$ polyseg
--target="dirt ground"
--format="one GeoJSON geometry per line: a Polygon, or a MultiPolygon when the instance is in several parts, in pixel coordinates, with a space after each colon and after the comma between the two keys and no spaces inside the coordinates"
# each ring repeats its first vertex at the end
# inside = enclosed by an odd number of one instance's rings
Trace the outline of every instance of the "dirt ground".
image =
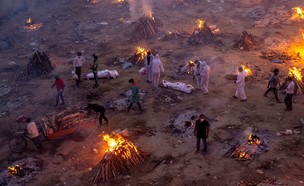
{"type": "MultiPolygon", "coordinates": [[[[27,157],[37,157],[43,161],[43,168],[28,185],[95,185],[89,181],[90,170],[101,160],[101,153],[94,153],[93,148],[102,151],[101,140],[99,136],[102,132],[109,133],[118,129],[126,129],[139,132],[133,133],[128,139],[137,145],[139,149],[150,152],[152,156],[145,158],[145,163],[103,185],[215,185],[304,185],[304,147],[303,126],[299,120],[303,116],[304,96],[294,96],[294,110],[286,113],[284,103],[277,103],[271,93],[267,98],[263,97],[269,75],[274,68],[279,68],[281,81],[287,77],[289,66],[304,67],[300,60],[290,60],[282,64],[272,63],[268,60],[259,58],[260,52],[268,49],[264,41],[269,38],[276,38],[290,42],[301,39],[299,32],[300,24],[270,18],[278,11],[289,12],[295,6],[304,6],[301,0],[276,0],[261,4],[261,0],[224,0],[169,1],[146,0],[151,6],[154,17],[162,22],[159,33],[155,38],[134,42],[130,36],[132,25],[127,21],[132,18],[128,3],[116,4],[111,0],[97,0],[97,4],[91,4],[84,0],[63,0],[58,1],[34,0],[24,2],[26,6],[8,4],[1,9],[0,22],[1,31],[0,39],[12,37],[15,46],[0,51],[1,83],[11,87],[11,92],[0,99],[3,108],[9,103],[15,103],[17,98],[22,100],[19,106],[9,108],[8,115],[0,118],[0,162],[1,172],[6,171],[8,166],[15,161],[27,157]],[[73,137],[43,142],[47,151],[40,155],[31,143],[26,152],[19,154],[11,153],[8,147],[8,142],[15,128],[24,128],[26,124],[16,124],[15,119],[22,114],[29,116],[36,120],[48,113],[59,112],[68,107],[81,107],[91,102],[103,105],[118,99],[122,93],[130,89],[128,82],[133,77],[147,94],[142,103],[145,112],[140,113],[136,106],[128,113],[124,111],[118,112],[108,110],[109,124],[101,126],[85,141],[76,142],[73,137]],[[116,58],[127,58],[134,53],[136,46],[158,50],[165,68],[161,79],[184,82],[197,86],[191,76],[177,74],[178,67],[191,59],[198,57],[206,59],[211,68],[211,75],[208,96],[197,90],[189,94],[163,88],[152,90],[152,85],[145,82],[144,78],[138,71],[141,66],[135,65],[129,69],[124,69],[119,65],[113,65],[116,58]],[[210,120],[211,131],[208,140],[209,150],[206,155],[194,153],[196,140],[194,136],[185,137],[170,131],[167,126],[180,114],[189,110],[193,110],[198,113],[204,113],[210,120]],[[102,79],[99,89],[93,89],[93,81],[84,80],[78,90],[71,75],[72,67],[71,60],[75,55],[75,51],[81,51],[87,60],[83,72],[89,72],[88,65],[92,60],[90,56],[94,53],[99,55],[100,69],[117,70],[120,74],[117,79],[102,79]],[[225,156],[231,142],[243,134],[249,127],[268,137],[268,151],[261,154],[252,160],[242,161],[225,156]],[[168,31],[184,31],[191,34],[195,27],[197,18],[205,19],[209,24],[217,25],[220,30],[215,36],[217,43],[204,46],[192,46],[187,43],[187,39],[161,42],[158,38],[168,31]],[[27,82],[17,81],[18,76],[28,62],[28,58],[37,48],[48,54],[57,68],[47,76],[35,79],[27,82]],[[225,78],[228,74],[233,74],[238,66],[245,63],[257,70],[255,76],[248,79],[245,90],[249,101],[244,103],[232,98],[236,87],[232,80],[225,78]],[[253,34],[261,43],[257,51],[238,51],[231,48],[234,41],[244,29],[253,34]],[[54,108],[56,90],[50,88],[56,72],[66,81],[65,93],[66,107],[54,108]],[[19,29],[28,17],[44,25],[41,29],[33,31],[23,31],[19,29]],[[92,101],[83,98],[87,91],[92,91],[99,96],[98,100],[92,101]],[[255,27],[254,22],[263,19],[271,19],[272,23],[262,27],[255,27]],[[278,132],[298,128],[301,134],[277,135],[278,132]],[[17,63],[18,69],[6,70],[10,61],[17,63]],[[173,98],[171,103],[160,101],[163,95],[173,98]],[[167,160],[150,172],[148,171],[162,160],[167,160]],[[260,14],[249,16],[257,9],[262,10],[260,14]]],[[[84,135],[88,136],[93,129],[84,129],[84,135]]],[[[282,101],[285,96],[279,92],[279,96],[282,101]]]]}

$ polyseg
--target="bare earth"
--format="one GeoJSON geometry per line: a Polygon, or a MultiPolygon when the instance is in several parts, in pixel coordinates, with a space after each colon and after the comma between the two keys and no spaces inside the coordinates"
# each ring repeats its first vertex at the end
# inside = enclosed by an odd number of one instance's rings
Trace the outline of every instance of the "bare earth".
{"type": "MultiPolygon", "coordinates": [[[[103,132],[109,133],[117,129],[126,129],[133,131],[128,139],[137,145],[141,150],[150,152],[152,156],[145,158],[145,163],[103,185],[219,185],[304,185],[304,148],[303,125],[298,121],[302,116],[304,100],[303,96],[294,96],[294,107],[292,112],[286,112],[284,103],[276,103],[271,92],[267,98],[263,97],[269,75],[274,68],[279,68],[282,82],[287,76],[289,67],[296,65],[302,69],[300,61],[295,60],[287,61],[283,64],[276,64],[259,57],[261,51],[265,51],[268,47],[263,43],[258,50],[249,52],[232,50],[231,45],[244,29],[263,42],[267,38],[274,37],[292,42],[301,38],[299,31],[302,25],[282,21],[260,28],[254,27],[254,22],[264,17],[247,16],[256,8],[261,8],[271,15],[276,13],[273,8],[290,13],[291,7],[304,5],[302,0],[271,1],[270,5],[264,4],[260,5],[261,0],[229,0],[223,1],[215,0],[209,1],[205,0],[189,1],[187,5],[172,7],[172,0],[164,1],[150,0],[154,17],[162,22],[159,35],[149,40],[133,42],[130,37],[131,25],[122,21],[130,18],[128,3],[116,4],[109,0],[101,0],[93,5],[84,0],[63,0],[57,1],[33,0],[25,2],[29,9],[21,10],[17,2],[9,1],[0,12],[1,39],[9,37],[14,39],[15,46],[0,52],[1,83],[11,86],[11,93],[1,98],[2,106],[25,95],[26,102],[19,107],[9,110],[9,115],[0,119],[0,161],[1,173],[13,162],[26,157],[37,157],[43,160],[43,169],[28,185],[93,185],[89,180],[90,169],[102,159],[101,153],[95,153],[93,149],[103,152],[99,135],[103,132]],[[54,108],[56,89],[50,90],[54,73],[58,73],[66,82],[65,96],[67,107],[84,106],[90,102],[83,97],[89,90],[98,94],[100,99],[92,102],[104,105],[119,98],[120,94],[130,89],[127,79],[134,78],[147,94],[142,103],[145,112],[140,114],[136,106],[128,113],[124,111],[120,112],[107,111],[110,123],[97,129],[92,136],[85,141],[75,142],[71,136],[60,140],[43,142],[47,152],[40,155],[31,143],[26,152],[19,154],[11,153],[8,147],[8,140],[16,128],[24,128],[26,124],[16,124],[15,119],[22,114],[29,116],[36,120],[48,113],[63,111],[64,107],[54,108]],[[134,53],[136,46],[158,50],[165,67],[165,72],[161,78],[171,81],[180,81],[197,86],[192,76],[176,74],[179,66],[196,57],[205,58],[212,69],[208,96],[204,96],[198,89],[189,94],[163,88],[152,90],[152,85],[145,82],[144,78],[138,71],[141,66],[135,65],[129,69],[122,69],[121,65],[113,66],[115,58],[127,58],[134,53]],[[194,136],[183,137],[170,131],[167,126],[180,114],[192,109],[199,113],[204,113],[210,120],[211,130],[208,140],[209,150],[206,155],[194,153],[196,140],[194,136]],[[90,72],[88,65],[91,61],[91,56],[94,52],[99,55],[100,69],[117,70],[120,75],[117,79],[102,79],[99,89],[93,89],[93,81],[84,80],[78,90],[71,75],[72,67],[71,60],[75,55],[73,51],[81,51],[87,60],[83,72],[90,72]],[[244,133],[248,127],[268,136],[269,145],[268,150],[252,160],[241,161],[225,156],[233,141],[244,133]],[[222,45],[194,46],[187,44],[186,39],[181,41],[174,40],[162,42],[157,39],[167,31],[184,31],[192,34],[198,18],[206,20],[208,24],[216,24],[220,30],[215,39],[221,41],[222,45]],[[18,75],[28,62],[28,56],[32,55],[35,49],[40,49],[49,55],[56,68],[49,76],[25,82],[16,81],[18,75]],[[236,89],[233,80],[228,80],[225,76],[233,73],[240,63],[247,63],[256,70],[256,74],[247,81],[246,90],[248,100],[245,104],[231,97],[236,89]],[[45,25],[39,30],[23,32],[18,29],[28,17],[45,25]],[[300,126],[301,134],[279,135],[275,133],[300,126]],[[10,61],[15,61],[20,68],[15,71],[4,70],[10,61]],[[159,99],[166,95],[172,98],[180,97],[175,101],[167,103],[159,99]],[[167,161],[148,173],[151,168],[164,159],[167,161]],[[102,44],[105,40],[109,45],[109,49],[102,44]],[[108,25],[100,24],[107,21],[108,25]]],[[[93,129],[86,129],[83,134],[88,135],[93,129]]],[[[284,95],[279,92],[279,97],[283,101],[284,95]]]]}

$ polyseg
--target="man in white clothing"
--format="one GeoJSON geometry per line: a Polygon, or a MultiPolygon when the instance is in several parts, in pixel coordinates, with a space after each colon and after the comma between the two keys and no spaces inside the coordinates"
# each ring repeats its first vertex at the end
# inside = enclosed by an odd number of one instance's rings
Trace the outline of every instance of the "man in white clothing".
{"type": "Polygon", "coordinates": [[[152,82],[152,64],[154,57],[151,53],[150,51],[148,52],[147,53],[147,54],[145,58],[145,65],[146,77],[146,81],[148,82],[152,82]]]}
{"type": "Polygon", "coordinates": [[[157,54],[153,60],[152,63],[152,82],[154,87],[157,87],[159,83],[160,75],[161,72],[164,72],[164,68],[162,63],[158,54],[157,54]]]}
{"type": "Polygon", "coordinates": [[[78,86],[81,80],[81,70],[82,66],[85,61],[85,60],[82,56],[81,52],[77,52],[77,56],[74,58],[73,62],[73,66],[76,74],[78,78],[77,80],[76,78],[76,85],[78,86]]]}
{"type": "Polygon", "coordinates": [[[41,151],[42,151],[42,146],[40,142],[39,141],[38,136],[39,138],[39,133],[36,125],[35,122],[32,121],[31,118],[27,118],[26,121],[28,123],[27,126],[27,132],[29,136],[33,142],[36,147],[41,151]]]}
{"type": "Polygon", "coordinates": [[[241,102],[243,102],[247,101],[247,98],[244,90],[245,86],[245,82],[246,72],[242,70],[244,69],[241,67],[239,67],[238,70],[239,74],[236,81],[235,82],[237,86],[237,88],[234,96],[232,97],[237,98],[240,96],[241,98],[241,102]]]}
{"type": "Polygon", "coordinates": [[[292,100],[294,93],[295,83],[294,85],[293,79],[292,77],[288,77],[287,79],[288,85],[285,91],[286,92],[286,96],[284,100],[286,106],[286,110],[289,111],[293,110],[292,109],[292,100]]]}
{"type": "Polygon", "coordinates": [[[203,94],[207,95],[209,91],[208,90],[208,85],[210,74],[210,68],[205,61],[194,60],[197,66],[195,74],[197,77],[197,83],[198,89],[200,89],[203,93],[203,94]]]}

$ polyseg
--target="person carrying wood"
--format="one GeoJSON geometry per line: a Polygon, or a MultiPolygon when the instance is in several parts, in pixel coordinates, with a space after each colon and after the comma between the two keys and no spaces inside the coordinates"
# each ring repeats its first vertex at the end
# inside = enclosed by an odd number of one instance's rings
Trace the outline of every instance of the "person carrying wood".
{"type": "Polygon", "coordinates": [[[139,92],[138,88],[138,84],[135,83],[133,79],[130,79],[129,82],[132,86],[131,88],[132,92],[130,103],[127,109],[127,112],[129,112],[133,104],[137,104],[141,112],[142,111],[143,111],[141,106],[140,103],[139,92]]]}
{"type": "Polygon", "coordinates": [[[204,146],[204,153],[206,153],[208,148],[207,139],[209,135],[209,122],[206,120],[204,115],[202,113],[199,118],[195,123],[194,135],[195,135],[197,140],[196,145],[197,151],[195,152],[196,154],[199,153],[200,149],[200,140],[202,139],[204,146]]]}
{"type": "Polygon", "coordinates": [[[146,77],[146,81],[150,83],[152,82],[152,62],[154,59],[154,57],[150,51],[148,51],[146,56],[145,59],[145,67],[146,77]]]}
{"type": "Polygon", "coordinates": [[[38,148],[41,153],[43,149],[43,148],[38,138],[39,137],[39,133],[35,122],[30,119],[32,118],[26,118],[27,126],[27,132],[30,139],[31,137],[31,141],[32,140],[34,145],[38,148]]]}
{"type": "Polygon", "coordinates": [[[88,112],[88,114],[91,114],[92,110],[96,113],[96,119],[99,113],[99,126],[101,126],[103,118],[106,122],[107,125],[108,123],[108,119],[105,115],[105,108],[102,106],[98,104],[88,104],[86,108],[87,108],[88,112]]]}
{"type": "Polygon", "coordinates": [[[82,56],[81,52],[77,52],[77,56],[74,58],[73,62],[73,66],[76,74],[78,78],[77,80],[76,78],[76,85],[78,86],[81,81],[81,70],[82,66],[85,61],[85,60],[82,56]]]}
{"type": "Polygon", "coordinates": [[[153,85],[155,88],[158,87],[160,76],[161,72],[164,72],[164,68],[162,63],[158,54],[157,54],[153,60],[152,63],[152,81],[153,85]]]}
{"type": "Polygon", "coordinates": [[[61,79],[56,73],[54,76],[55,80],[54,84],[50,87],[52,88],[56,86],[57,90],[56,100],[56,104],[55,107],[57,107],[59,102],[59,98],[60,98],[62,103],[60,104],[65,105],[64,96],[63,98],[63,93],[65,86],[63,79],[61,79]]]}
{"type": "Polygon", "coordinates": [[[98,62],[97,64],[98,56],[95,54],[93,54],[93,63],[89,66],[92,71],[94,75],[94,79],[95,83],[93,87],[94,88],[98,88],[99,85],[98,80],[98,62]]]}
{"type": "Polygon", "coordinates": [[[287,111],[291,111],[292,109],[292,100],[294,93],[295,83],[294,85],[293,79],[292,77],[288,77],[287,80],[288,85],[285,91],[286,95],[284,100],[286,107],[285,111],[286,110],[287,111]]]}
{"type": "Polygon", "coordinates": [[[246,102],[247,100],[247,99],[244,88],[245,88],[245,82],[246,72],[242,69],[244,68],[240,67],[238,69],[239,75],[237,77],[237,81],[236,79],[235,83],[237,86],[237,88],[234,96],[233,97],[237,99],[240,95],[241,99],[241,102],[246,102]]]}
{"type": "Polygon", "coordinates": [[[265,97],[267,97],[267,94],[271,91],[273,91],[275,98],[278,103],[282,103],[281,102],[278,97],[277,85],[281,86],[279,79],[278,80],[279,69],[275,68],[269,79],[268,86],[267,85],[267,90],[264,94],[265,97]]]}

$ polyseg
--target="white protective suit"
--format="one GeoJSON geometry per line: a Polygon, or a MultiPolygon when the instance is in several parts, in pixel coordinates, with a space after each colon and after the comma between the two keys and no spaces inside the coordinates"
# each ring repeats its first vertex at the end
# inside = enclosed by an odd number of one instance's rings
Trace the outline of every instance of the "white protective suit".
{"type": "Polygon", "coordinates": [[[152,65],[152,82],[154,87],[157,87],[159,83],[160,75],[161,72],[164,72],[164,68],[162,63],[158,54],[157,54],[153,60],[152,65]]]}
{"type": "Polygon", "coordinates": [[[245,88],[245,81],[246,73],[247,72],[244,71],[240,72],[238,76],[236,81],[235,82],[237,86],[236,92],[235,93],[235,97],[241,97],[242,100],[247,100],[247,99],[244,88],[245,88]]]}
{"type": "Polygon", "coordinates": [[[154,58],[154,57],[151,53],[150,58],[150,62],[148,62],[148,56],[145,57],[145,66],[146,80],[150,82],[152,82],[152,65],[154,58]]]}
{"type": "Polygon", "coordinates": [[[202,94],[208,94],[208,85],[210,74],[210,68],[205,61],[199,61],[198,65],[197,66],[196,72],[197,78],[197,85],[199,89],[204,93],[202,94]]]}

